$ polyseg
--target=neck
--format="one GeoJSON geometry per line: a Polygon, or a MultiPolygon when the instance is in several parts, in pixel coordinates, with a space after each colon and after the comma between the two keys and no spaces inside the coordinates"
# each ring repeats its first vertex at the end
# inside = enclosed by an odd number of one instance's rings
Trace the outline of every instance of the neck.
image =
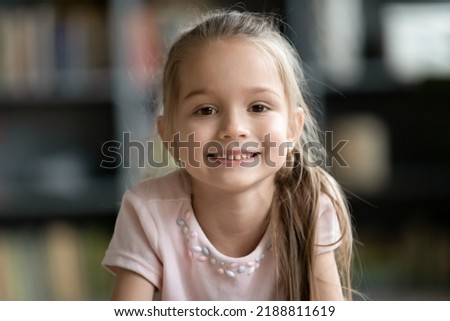
{"type": "Polygon", "coordinates": [[[222,190],[218,190],[192,180],[193,207],[197,219],[204,232],[212,244],[222,253],[228,256],[235,257],[242,257],[252,252],[260,242],[268,226],[268,214],[270,209],[274,187],[273,181],[268,181],[264,183],[256,188],[251,188],[243,192],[225,192],[222,190]]]}

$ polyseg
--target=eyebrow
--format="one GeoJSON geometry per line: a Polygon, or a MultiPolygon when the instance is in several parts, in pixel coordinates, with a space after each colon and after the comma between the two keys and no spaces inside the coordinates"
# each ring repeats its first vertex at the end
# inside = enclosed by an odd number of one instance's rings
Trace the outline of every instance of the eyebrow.
{"type": "MultiPolygon", "coordinates": [[[[196,89],[189,92],[188,94],[184,96],[183,100],[186,100],[194,96],[199,95],[206,95],[215,91],[205,88],[201,88],[203,89],[196,89]]],[[[268,87],[252,87],[247,90],[247,91],[253,93],[258,93],[267,92],[281,98],[281,97],[277,92],[272,89],[268,87]]]]}
{"type": "Polygon", "coordinates": [[[191,91],[186,95],[184,96],[183,100],[186,100],[194,96],[199,95],[205,95],[212,91],[211,90],[203,89],[196,89],[191,91]]]}
{"type": "Polygon", "coordinates": [[[281,98],[280,94],[278,93],[274,90],[268,87],[252,87],[254,88],[250,88],[250,91],[254,93],[256,93],[267,92],[272,94],[280,98],[281,98]]]}

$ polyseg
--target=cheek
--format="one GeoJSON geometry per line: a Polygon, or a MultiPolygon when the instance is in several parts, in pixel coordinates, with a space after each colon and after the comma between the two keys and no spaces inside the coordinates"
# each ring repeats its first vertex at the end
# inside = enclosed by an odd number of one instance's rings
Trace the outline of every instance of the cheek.
{"type": "Polygon", "coordinates": [[[270,125],[266,127],[268,130],[264,139],[265,142],[269,142],[265,145],[266,147],[266,155],[265,159],[267,164],[273,167],[277,168],[281,168],[285,164],[287,153],[291,146],[291,144],[288,140],[288,122],[287,118],[283,117],[277,117],[277,119],[273,119],[270,125]]]}
{"type": "Polygon", "coordinates": [[[188,116],[184,115],[176,120],[174,128],[177,135],[173,137],[175,145],[177,146],[174,150],[174,155],[177,155],[179,159],[191,165],[197,166],[199,162],[203,161],[203,155],[204,145],[210,141],[212,136],[211,130],[211,126],[205,123],[204,124],[191,120],[188,116]]]}
{"type": "Polygon", "coordinates": [[[270,135],[274,141],[278,142],[287,140],[288,134],[289,133],[288,128],[288,119],[285,117],[280,116],[276,116],[267,121],[266,123],[261,125],[261,130],[265,129],[264,130],[264,135],[270,135]]]}

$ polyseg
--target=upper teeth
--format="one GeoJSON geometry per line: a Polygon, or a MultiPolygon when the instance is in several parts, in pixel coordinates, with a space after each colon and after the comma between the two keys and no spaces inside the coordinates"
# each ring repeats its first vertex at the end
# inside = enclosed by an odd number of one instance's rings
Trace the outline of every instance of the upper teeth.
{"type": "Polygon", "coordinates": [[[231,154],[225,155],[227,156],[219,157],[220,158],[226,158],[228,160],[236,160],[247,159],[251,157],[252,157],[252,153],[243,153],[241,154],[234,154],[236,155],[231,154]]]}

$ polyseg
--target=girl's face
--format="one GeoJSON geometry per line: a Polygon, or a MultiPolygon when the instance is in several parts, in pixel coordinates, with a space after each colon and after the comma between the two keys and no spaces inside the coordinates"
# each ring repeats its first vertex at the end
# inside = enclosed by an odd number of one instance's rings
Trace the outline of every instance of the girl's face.
{"type": "Polygon", "coordinates": [[[180,133],[175,139],[176,147],[172,150],[175,158],[181,160],[194,182],[201,183],[226,191],[239,192],[263,184],[273,185],[275,174],[284,164],[288,147],[297,139],[303,120],[303,115],[300,111],[296,114],[289,113],[288,101],[280,78],[273,60],[267,53],[248,40],[232,38],[197,45],[190,51],[181,64],[178,75],[179,95],[175,101],[174,134],[180,133]],[[295,128],[290,128],[289,117],[294,117],[295,128]]]}

